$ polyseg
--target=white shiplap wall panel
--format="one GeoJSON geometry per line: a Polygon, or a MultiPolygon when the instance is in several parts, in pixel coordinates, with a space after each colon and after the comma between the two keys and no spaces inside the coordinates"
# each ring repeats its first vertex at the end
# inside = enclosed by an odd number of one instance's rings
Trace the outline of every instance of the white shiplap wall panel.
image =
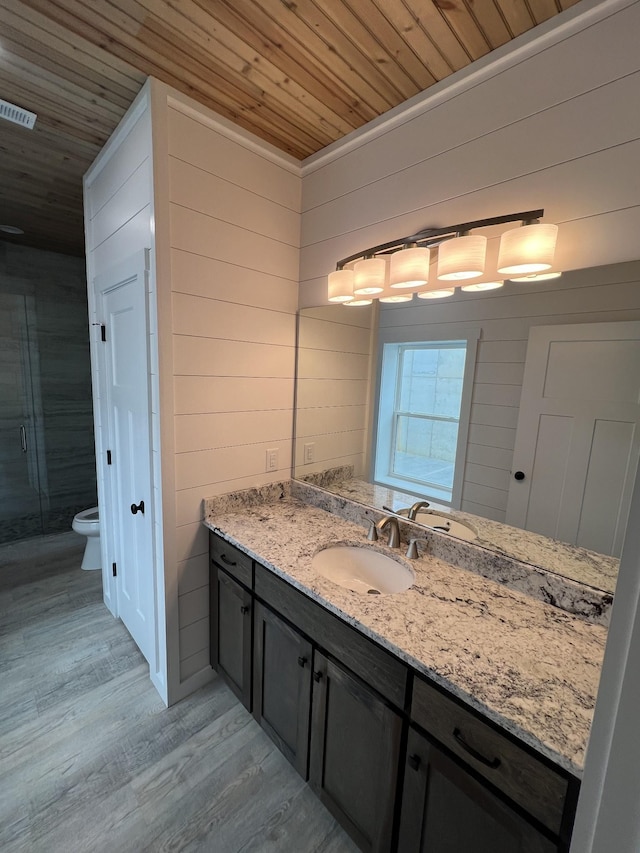
{"type": "Polygon", "coordinates": [[[151,195],[151,161],[148,157],[138,167],[125,182],[100,209],[92,221],[93,239],[97,247],[109,237],[123,227],[141,211],[148,206],[151,195]]]}
{"type": "Polygon", "coordinates": [[[171,225],[172,247],[197,254],[203,254],[213,258],[295,281],[298,279],[298,249],[290,245],[253,232],[249,232],[239,225],[232,224],[181,206],[171,205],[171,225]]]}
{"type": "Polygon", "coordinates": [[[282,160],[291,159],[289,168],[275,163],[212,128],[210,124],[204,122],[175,108],[169,108],[168,116],[169,149],[172,156],[223,178],[294,211],[299,213],[301,202],[301,182],[298,170],[294,166],[294,160],[281,154],[282,160]]]}
{"type": "Polygon", "coordinates": [[[232,224],[241,224],[246,231],[256,233],[296,247],[300,231],[300,218],[299,213],[207,171],[172,157],[170,163],[170,192],[173,203],[232,224]]]}
{"type": "Polygon", "coordinates": [[[180,453],[211,449],[219,449],[240,444],[247,445],[267,441],[278,441],[290,435],[292,426],[291,406],[287,409],[274,410],[262,409],[259,419],[253,417],[239,418],[237,412],[202,414],[178,415],[175,420],[175,430],[176,452],[180,453]]]}
{"type": "Polygon", "coordinates": [[[118,143],[117,150],[117,156],[111,156],[98,173],[91,181],[91,190],[87,198],[86,212],[92,220],[102,208],[151,154],[150,142],[151,138],[151,115],[149,110],[144,110],[140,115],[126,134],[118,143]]]}
{"type": "Polygon", "coordinates": [[[295,337],[295,314],[235,304],[204,297],[180,293],[173,293],[173,330],[175,335],[189,335],[197,337],[203,337],[289,346],[295,337]]]}
{"type": "Polygon", "coordinates": [[[301,376],[297,382],[297,409],[303,409],[311,407],[361,405],[366,404],[369,391],[369,382],[367,378],[354,380],[348,379],[308,379],[301,376]]]}
{"type": "Polygon", "coordinates": [[[297,279],[293,281],[248,268],[237,263],[227,263],[221,260],[174,249],[171,254],[173,292],[209,297],[215,296],[217,300],[276,311],[289,311],[291,306],[297,300],[298,285],[297,279]]]}
{"type": "Polygon", "coordinates": [[[204,415],[222,412],[249,412],[273,409],[292,409],[293,405],[294,384],[292,375],[284,378],[263,377],[206,376],[184,376],[174,377],[175,415],[204,415]]]}
{"type": "Polygon", "coordinates": [[[214,339],[181,335],[174,338],[174,366],[176,376],[193,375],[255,377],[263,376],[268,377],[291,378],[293,374],[295,355],[293,340],[289,346],[214,339]]]}
{"type": "Polygon", "coordinates": [[[180,672],[183,682],[208,666],[208,622],[202,609],[208,600],[208,556],[199,526],[204,497],[288,478],[291,466],[299,246],[300,177],[290,165],[275,163],[271,154],[262,156],[254,143],[249,147],[221,132],[203,115],[177,108],[175,94],[168,112],[171,261],[171,307],[174,414],[173,422],[176,506],[180,641],[180,672]],[[278,471],[266,472],[267,450],[278,450],[278,471]]]}

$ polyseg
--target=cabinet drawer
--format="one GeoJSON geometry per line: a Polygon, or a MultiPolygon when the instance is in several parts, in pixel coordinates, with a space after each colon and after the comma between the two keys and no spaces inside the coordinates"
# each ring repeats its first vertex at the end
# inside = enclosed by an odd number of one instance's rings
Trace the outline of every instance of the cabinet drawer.
{"type": "Polygon", "coordinates": [[[249,556],[214,533],[210,533],[210,559],[220,566],[230,575],[248,588],[252,589],[252,569],[253,561],[249,556]]]}
{"type": "Polygon", "coordinates": [[[406,691],[407,669],[401,662],[350,627],[268,570],[256,563],[255,568],[255,594],[297,627],[319,646],[336,658],[398,708],[404,708],[406,691]]]}
{"type": "Polygon", "coordinates": [[[473,714],[420,679],[415,677],[411,716],[414,721],[520,806],[554,832],[559,834],[568,786],[568,780],[473,714]]]}

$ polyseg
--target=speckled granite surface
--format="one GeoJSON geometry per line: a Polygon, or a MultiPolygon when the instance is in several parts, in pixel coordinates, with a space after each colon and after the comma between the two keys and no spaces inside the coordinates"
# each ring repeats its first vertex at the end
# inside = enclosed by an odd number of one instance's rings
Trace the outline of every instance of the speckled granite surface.
{"type": "MultiPolygon", "coordinates": [[[[365,596],[349,591],[317,575],[310,566],[313,554],[324,546],[340,542],[367,546],[364,527],[291,496],[289,484],[271,489],[265,501],[255,489],[243,503],[243,493],[205,501],[206,525],[368,636],[569,771],[580,775],[595,701],[606,637],[603,626],[593,625],[472,572],[459,569],[430,554],[410,563],[416,574],[416,582],[407,592],[390,595],[365,596]]],[[[402,559],[403,551],[394,551],[394,557],[402,559]]],[[[368,546],[388,550],[382,544],[368,546]]]]}
{"type": "MultiPolygon", "coordinates": [[[[522,562],[504,554],[497,550],[479,545],[477,540],[470,542],[422,526],[418,526],[402,519],[400,525],[405,540],[417,536],[429,541],[429,553],[456,566],[482,575],[491,580],[495,580],[511,588],[597,624],[609,625],[613,594],[522,562]]],[[[307,503],[361,524],[363,516],[377,520],[387,513],[354,501],[340,494],[299,481],[291,481],[291,494],[307,503]]]]}

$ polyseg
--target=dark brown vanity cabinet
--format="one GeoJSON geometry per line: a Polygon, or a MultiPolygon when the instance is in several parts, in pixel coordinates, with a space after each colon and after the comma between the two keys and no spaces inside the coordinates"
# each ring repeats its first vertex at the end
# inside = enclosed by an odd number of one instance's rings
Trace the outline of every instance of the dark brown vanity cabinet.
{"type": "Polygon", "coordinates": [[[579,782],[472,709],[438,687],[293,586],[217,536],[211,534],[211,663],[250,710],[252,706],[255,718],[364,852],[392,853],[567,853],[579,782]]]}
{"type": "Polygon", "coordinates": [[[247,557],[236,549],[212,535],[210,551],[211,562],[210,579],[210,664],[225,680],[246,708],[251,710],[252,687],[252,619],[253,599],[250,589],[252,582],[252,569],[250,560],[247,574],[247,557]],[[239,581],[246,581],[250,582],[248,588],[239,581]]]}
{"type": "Polygon", "coordinates": [[[401,715],[388,706],[374,691],[352,673],[317,651],[314,656],[311,749],[309,782],[314,791],[354,839],[361,850],[373,853],[388,853],[391,847],[396,789],[402,727],[401,715]]]}
{"type": "Polygon", "coordinates": [[[398,853],[556,853],[558,847],[530,825],[453,760],[416,730],[410,727],[409,733],[402,800],[398,853]]]}
{"type": "Polygon", "coordinates": [[[256,719],[304,779],[308,778],[309,732],[311,696],[312,648],[311,643],[269,609],[257,601],[254,606],[254,701],[253,712],[256,719]]]}

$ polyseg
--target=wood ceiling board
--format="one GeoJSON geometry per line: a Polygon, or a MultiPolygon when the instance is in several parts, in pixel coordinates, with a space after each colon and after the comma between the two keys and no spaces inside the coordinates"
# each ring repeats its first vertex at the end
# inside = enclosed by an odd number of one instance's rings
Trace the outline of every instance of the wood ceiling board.
{"type": "MultiPolygon", "coordinates": [[[[318,69],[310,64],[306,51],[267,15],[255,7],[251,8],[250,0],[220,0],[216,4],[216,19],[235,32],[261,56],[265,56],[287,76],[295,80],[314,97],[321,100],[353,129],[375,118],[376,113],[349,93],[338,75],[331,69],[318,69]]],[[[204,0],[194,0],[199,6],[204,0]]]]}

